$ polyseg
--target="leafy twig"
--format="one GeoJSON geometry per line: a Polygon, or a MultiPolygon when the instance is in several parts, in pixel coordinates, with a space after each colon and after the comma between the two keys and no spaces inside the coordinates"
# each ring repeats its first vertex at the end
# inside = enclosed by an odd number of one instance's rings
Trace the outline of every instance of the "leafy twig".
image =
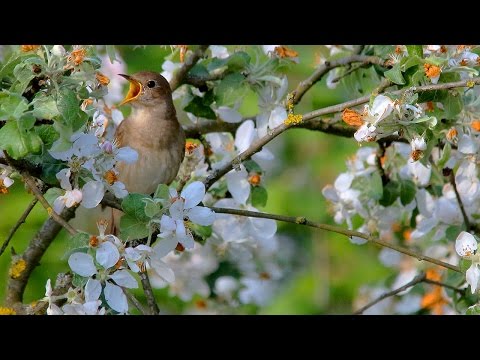
{"type": "Polygon", "coordinates": [[[449,180],[454,190],[458,204],[460,208],[464,221],[467,231],[470,231],[471,228],[469,219],[464,207],[464,205],[462,201],[456,185],[455,176],[452,169],[449,178],[449,180]]]}
{"type": "Polygon", "coordinates": [[[39,200],[35,197],[31,201],[26,209],[19,219],[10,231],[0,250],[0,256],[1,256],[7,247],[10,241],[11,240],[18,229],[25,221],[28,216],[38,201],[39,200]]]}
{"type": "Polygon", "coordinates": [[[172,92],[177,89],[181,85],[182,85],[185,80],[186,76],[188,72],[203,56],[207,49],[208,49],[209,45],[200,45],[192,54],[186,58],[184,63],[181,68],[180,68],[174,73],[173,77],[170,82],[170,87],[171,85],[172,92]]]}

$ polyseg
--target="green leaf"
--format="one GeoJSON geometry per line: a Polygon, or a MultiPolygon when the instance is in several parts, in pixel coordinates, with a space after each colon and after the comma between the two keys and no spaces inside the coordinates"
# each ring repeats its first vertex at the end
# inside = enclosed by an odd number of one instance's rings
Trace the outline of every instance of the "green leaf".
{"type": "Polygon", "coordinates": [[[59,115],[60,114],[55,101],[53,97],[47,96],[43,93],[38,93],[34,100],[31,102],[34,107],[33,112],[33,116],[40,119],[46,119],[50,120],[59,115]]]}
{"type": "Polygon", "coordinates": [[[0,118],[18,119],[23,116],[24,112],[28,110],[28,103],[25,98],[18,94],[6,91],[2,91],[4,92],[0,92],[0,118]]]}
{"type": "Polygon", "coordinates": [[[226,106],[234,104],[245,96],[248,90],[248,86],[246,84],[245,77],[239,73],[234,73],[228,75],[218,83],[218,84],[215,88],[215,97],[218,105],[220,106],[224,105],[226,106]]]}
{"type": "Polygon", "coordinates": [[[52,126],[48,125],[42,125],[34,127],[34,130],[41,139],[47,149],[49,149],[55,140],[56,141],[59,137],[59,135],[52,126]]]}
{"type": "Polygon", "coordinates": [[[204,79],[209,77],[210,75],[205,65],[201,64],[202,63],[197,63],[192,67],[188,73],[188,77],[190,77],[198,79],[204,79]]]}
{"type": "Polygon", "coordinates": [[[129,214],[124,214],[120,220],[120,230],[122,239],[126,240],[127,239],[129,240],[143,238],[148,236],[149,234],[148,221],[141,221],[136,217],[129,214]]]}
{"type": "Polygon", "coordinates": [[[150,198],[144,198],[143,200],[145,204],[145,208],[144,209],[145,215],[149,218],[151,218],[160,213],[161,209],[162,209],[161,204],[155,202],[150,198]]]}
{"type": "Polygon", "coordinates": [[[169,189],[168,185],[164,184],[159,184],[154,194],[154,198],[167,199],[169,199],[169,189]]]}
{"type": "Polygon", "coordinates": [[[466,312],[466,315],[480,315],[480,305],[476,304],[468,308],[466,312]]]}
{"type": "Polygon", "coordinates": [[[194,233],[200,237],[204,240],[205,240],[211,236],[212,234],[212,226],[204,226],[193,223],[190,226],[189,224],[189,228],[194,231],[194,233]]]}
{"type": "Polygon", "coordinates": [[[387,207],[394,203],[395,201],[398,197],[400,193],[400,184],[397,182],[392,180],[384,186],[383,191],[383,195],[382,199],[380,199],[379,203],[383,206],[387,207]]]}
{"type": "Polygon", "coordinates": [[[267,191],[264,187],[260,186],[252,186],[251,193],[251,202],[254,207],[263,207],[266,205],[268,197],[267,191]]]}
{"type": "Polygon", "coordinates": [[[446,143],[443,148],[442,153],[442,155],[437,164],[437,165],[439,169],[443,169],[446,163],[450,158],[451,150],[451,146],[449,142],[446,142],[446,143]]]}
{"type": "Polygon", "coordinates": [[[447,60],[446,58],[431,56],[429,57],[424,59],[425,61],[425,63],[431,64],[437,66],[441,66],[447,62],[447,60]]]}
{"type": "Polygon", "coordinates": [[[458,226],[449,226],[446,230],[445,232],[445,236],[448,241],[449,242],[453,243],[457,240],[456,239],[462,230],[462,227],[458,226]]]}
{"type": "Polygon", "coordinates": [[[50,205],[51,206],[53,206],[53,204],[56,198],[64,194],[64,192],[62,189],[55,187],[51,187],[45,192],[44,196],[50,205]]]}
{"type": "Polygon", "coordinates": [[[208,91],[203,97],[195,96],[193,98],[190,102],[184,109],[187,112],[189,112],[198,117],[215,120],[216,116],[215,112],[211,109],[210,105],[214,99],[213,95],[213,91],[208,91]]]}
{"type": "Polygon", "coordinates": [[[230,71],[234,72],[243,70],[249,63],[251,58],[250,57],[247,53],[242,51],[238,51],[233,54],[226,59],[226,63],[230,71]]]}
{"type": "Polygon", "coordinates": [[[384,76],[394,83],[399,85],[403,85],[406,83],[401,71],[400,68],[399,64],[396,64],[393,68],[384,72],[384,76]]]}
{"type": "Polygon", "coordinates": [[[416,56],[420,57],[418,58],[423,58],[423,49],[422,45],[406,45],[409,57],[416,56]]]}
{"type": "Polygon", "coordinates": [[[447,118],[453,118],[461,112],[463,108],[463,100],[461,95],[457,92],[449,92],[444,102],[443,101],[445,115],[443,115],[447,118]]]}
{"type": "Polygon", "coordinates": [[[371,174],[370,179],[370,189],[369,193],[372,198],[376,200],[380,200],[383,196],[383,186],[381,177],[379,173],[375,172],[371,174]]]}
{"type": "Polygon", "coordinates": [[[461,258],[459,264],[460,270],[464,273],[466,272],[471,265],[473,263],[469,260],[468,260],[461,258]]]}
{"type": "Polygon", "coordinates": [[[23,54],[13,53],[2,68],[1,67],[0,74],[0,80],[7,76],[8,75],[13,72],[14,68],[23,60],[27,58],[37,56],[31,53],[25,54],[23,54]]]}
{"type": "Polygon", "coordinates": [[[409,69],[417,65],[423,64],[423,62],[421,58],[417,56],[411,56],[402,58],[400,65],[400,69],[404,72],[409,69]]]}
{"type": "Polygon", "coordinates": [[[22,93],[25,91],[30,82],[36,75],[32,69],[32,64],[27,63],[23,62],[15,66],[13,73],[14,77],[15,77],[16,83],[13,88],[15,92],[22,93]]]}
{"type": "Polygon", "coordinates": [[[65,87],[60,89],[58,96],[57,103],[57,108],[59,112],[62,116],[65,124],[69,126],[73,126],[74,122],[78,119],[79,113],[80,112],[79,101],[76,95],[73,91],[65,87]]]}
{"type": "Polygon", "coordinates": [[[410,180],[401,180],[400,183],[400,198],[402,205],[406,206],[407,205],[411,203],[415,197],[416,191],[416,187],[414,183],[410,180]]]}
{"type": "Polygon", "coordinates": [[[138,193],[130,193],[123,199],[122,204],[122,208],[124,212],[139,221],[148,221],[149,217],[145,213],[145,204],[144,199],[150,199],[150,197],[146,195],[138,193]]]}
{"type": "Polygon", "coordinates": [[[262,168],[260,167],[258,163],[251,159],[244,161],[243,164],[248,172],[254,172],[260,174],[264,173],[263,172],[262,168]]]}
{"type": "Polygon", "coordinates": [[[39,153],[42,148],[42,141],[36,133],[32,131],[22,131],[20,130],[16,121],[8,121],[0,130],[0,145],[2,149],[6,150],[9,155],[14,159],[18,159],[25,156],[30,153],[39,153]]]}

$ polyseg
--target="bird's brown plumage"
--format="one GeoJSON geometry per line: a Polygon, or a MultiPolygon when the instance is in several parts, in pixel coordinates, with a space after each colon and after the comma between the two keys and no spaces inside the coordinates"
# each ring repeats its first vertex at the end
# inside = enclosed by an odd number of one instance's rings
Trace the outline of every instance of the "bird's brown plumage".
{"type": "MultiPolygon", "coordinates": [[[[152,194],[160,183],[170,184],[175,178],[185,155],[185,134],[177,119],[170,86],[167,80],[159,74],[154,72],[139,72],[130,76],[122,75],[130,81],[131,85],[129,93],[123,103],[129,103],[132,107],[132,114],[123,121],[116,130],[115,137],[119,147],[128,146],[138,151],[138,160],[130,165],[122,162],[117,163],[118,179],[124,183],[127,191],[148,194],[152,194]]],[[[118,231],[121,212],[114,210],[112,223],[114,232],[118,231]]]]}

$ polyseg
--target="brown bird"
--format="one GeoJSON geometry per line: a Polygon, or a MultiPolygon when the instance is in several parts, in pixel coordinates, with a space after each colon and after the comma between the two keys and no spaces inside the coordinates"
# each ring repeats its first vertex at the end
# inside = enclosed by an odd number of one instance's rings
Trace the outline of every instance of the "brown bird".
{"type": "MultiPolygon", "coordinates": [[[[156,72],[143,71],[130,75],[118,74],[130,82],[130,88],[125,98],[119,105],[130,104],[133,108],[130,116],[123,120],[116,130],[115,137],[119,147],[128,146],[138,151],[138,159],[135,163],[129,164],[122,162],[117,163],[116,169],[119,173],[118,180],[124,183],[127,190],[131,192],[150,194],[154,192],[160,183],[170,184],[176,177],[185,154],[185,133],[177,118],[172,96],[170,85],[164,77],[156,72]]],[[[113,209],[112,234],[119,231],[119,222],[122,212],[113,209]]]]}

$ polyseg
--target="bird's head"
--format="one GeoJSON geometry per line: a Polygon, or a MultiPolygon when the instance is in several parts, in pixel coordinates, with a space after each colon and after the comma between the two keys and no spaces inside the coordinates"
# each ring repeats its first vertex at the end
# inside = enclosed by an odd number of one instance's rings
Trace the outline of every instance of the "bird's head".
{"type": "Polygon", "coordinates": [[[132,75],[118,74],[130,82],[130,88],[124,100],[119,105],[129,103],[133,106],[155,106],[159,104],[172,99],[172,94],[170,86],[167,80],[161,75],[159,73],[147,71],[141,71],[143,72],[138,72],[132,75]]]}

